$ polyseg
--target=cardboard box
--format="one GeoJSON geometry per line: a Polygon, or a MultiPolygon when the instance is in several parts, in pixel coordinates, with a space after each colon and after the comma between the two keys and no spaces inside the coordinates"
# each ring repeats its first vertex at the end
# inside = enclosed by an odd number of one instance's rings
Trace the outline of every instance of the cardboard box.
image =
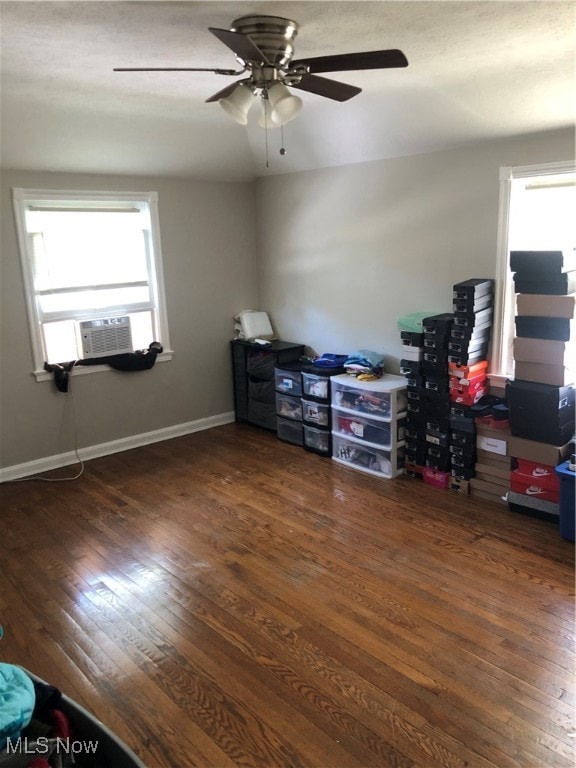
{"type": "Polygon", "coordinates": [[[576,316],[576,294],[572,294],[563,295],[527,294],[518,294],[516,298],[517,304],[517,315],[574,319],[576,316]]]}
{"type": "Polygon", "coordinates": [[[542,364],[524,361],[515,361],[515,377],[521,380],[536,382],[557,386],[564,386],[576,383],[576,370],[568,368],[562,365],[542,364]]]}
{"type": "Polygon", "coordinates": [[[509,474],[510,468],[510,457],[496,454],[492,452],[488,452],[481,449],[477,449],[477,461],[483,465],[501,469],[507,474],[509,474]]]}
{"type": "Polygon", "coordinates": [[[477,435],[477,449],[480,451],[484,451],[504,456],[508,456],[508,442],[505,440],[481,435],[477,435]]]}
{"type": "Polygon", "coordinates": [[[494,486],[498,486],[501,490],[500,492],[503,493],[510,488],[510,481],[509,479],[510,473],[508,473],[508,477],[507,479],[486,473],[480,472],[477,469],[477,464],[476,469],[475,479],[488,483],[494,486]]]}
{"type": "Polygon", "coordinates": [[[573,367],[572,364],[576,364],[576,340],[570,341],[545,340],[541,339],[521,337],[516,337],[513,341],[513,354],[515,361],[533,362],[544,365],[548,364],[569,367],[573,367]]]}
{"type": "Polygon", "coordinates": [[[509,450],[512,457],[525,459],[546,465],[557,466],[569,456],[573,450],[574,442],[568,442],[559,446],[535,441],[514,436],[509,437],[509,450]]]}
{"type": "Polygon", "coordinates": [[[476,477],[470,480],[470,486],[473,493],[479,491],[491,494],[498,497],[504,495],[510,487],[510,483],[509,482],[503,485],[496,483],[481,480],[476,477]]]}
{"type": "Polygon", "coordinates": [[[463,495],[468,495],[470,492],[470,480],[460,479],[451,476],[448,487],[450,489],[463,495]]]}
{"type": "Polygon", "coordinates": [[[510,474],[510,464],[508,461],[505,463],[501,463],[495,466],[483,461],[478,461],[475,466],[478,478],[481,479],[485,479],[492,482],[503,481],[508,482],[510,474]]]}

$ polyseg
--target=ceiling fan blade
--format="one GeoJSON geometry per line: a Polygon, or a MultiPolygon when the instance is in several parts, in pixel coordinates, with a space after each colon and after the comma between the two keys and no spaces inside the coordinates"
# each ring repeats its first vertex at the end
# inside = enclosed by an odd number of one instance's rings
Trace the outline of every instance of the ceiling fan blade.
{"type": "Polygon", "coordinates": [[[214,102],[219,100],[228,96],[235,90],[238,85],[238,82],[234,82],[219,91],[211,96],[210,98],[206,99],[206,103],[214,102]]]}
{"type": "Polygon", "coordinates": [[[330,79],[309,74],[304,74],[299,83],[290,87],[297,88],[306,91],[341,102],[348,100],[361,92],[361,88],[336,81],[330,79]]]}
{"type": "Polygon", "coordinates": [[[209,30],[214,35],[244,61],[256,62],[270,65],[263,53],[248,36],[234,31],[210,27],[209,30]]]}
{"type": "Polygon", "coordinates": [[[236,70],[228,69],[200,68],[172,67],[149,68],[151,67],[119,67],[112,70],[116,72],[198,72],[209,72],[222,75],[236,75],[241,73],[236,70]]]}
{"type": "Polygon", "coordinates": [[[404,67],[408,66],[408,62],[403,52],[397,49],[389,49],[380,51],[362,52],[346,54],[339,54],[298,60],[291,63],[291,68],[300,65],[308,66],[311,74],[317,73],[374,69],[404,67]]]}

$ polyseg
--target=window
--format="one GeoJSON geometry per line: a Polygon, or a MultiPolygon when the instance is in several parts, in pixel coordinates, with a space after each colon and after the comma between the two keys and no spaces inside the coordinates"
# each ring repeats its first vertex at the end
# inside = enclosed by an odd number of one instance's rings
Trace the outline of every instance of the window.
{"type": "Polygon", "coordinates": [[[167,320],[165,308],[156,193],[104,193],[27,190],[13,189],[13,196],[31,333],[36,378],[41,378],[44,364],[70,361],[79,357],[76,328],[79,320],[129,316],[133,349],[147,349],[151,341],[159,341],[167,352],[165,357],[170,357],[167,320]]]}
{"type": "Polygon", "coordinates": [[[576,208],[576,164],[571,162],[501,169],[500,204],[496,305],[492,360],[492,379],[504,379],[513,375],[514,367],[512,349],[515,327],[514,321],[516,306],[513,277],[509,267],[509,254],[511,250],[552,250],[571,249],[576,246],[576,226],[573,221],[576,208]]]}

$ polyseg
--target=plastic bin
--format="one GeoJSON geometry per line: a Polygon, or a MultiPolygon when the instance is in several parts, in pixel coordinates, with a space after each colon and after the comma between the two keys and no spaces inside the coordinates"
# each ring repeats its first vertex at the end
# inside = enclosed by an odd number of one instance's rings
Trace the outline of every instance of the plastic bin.
{"type": "Polygon", "coordinates": [[[576,473],[568,468],[569,462],[567,461],[556,467],[556,471],[560,480],[559,532],[561,537],[574,542],[575,538],[575,487],[576,473]]]}
{"type": "Polygon", "coordinates": [[[330,406],[327,404],[323,404],[316,401],[309,401],[303,398],[302,399],[302,417],[304,422],[324,427],[329,426],[330,410],[330,406]]]}
{"type": "Polygon", "coordinates": [[[322,429],[304,424],[303,426],[304,434],[304,449],[326,456],[330,456],[331,452],[331,433],[327,430],[322,429]]]}
{"type": "Polygon", "coordinates": [[[276,393],[276,412],[278,416],[297,421],[302,421],[302,406],[300,397],[293,397],[276,393]]]}
{"type": "Polygon", "coordinates": [[[301,374],[300,370],[291,370],[280,368],[275,368],[275,385],[276,391],[294,396],[302,396],[302,389],[301,374]]]}
{"type": "Polygon", "coordinates": [[[302,372],[302,392],[305,397],[309,397],[324,401],[328,401],[330,396],[330,382],[329,377],[306,372],[302,372]]]}
{"type": "Polygon", "coordinates": [[[393,465],[391,452],[357,443],[333,433],[333,459],[339,463],[349,466],[372,475],[388,478],[394,477],[401,473],[404,459],[403,450],[398,448],[396,466],[393,465]]]}
{"type": "Polygon", "coordinates": [[[302,424],[298,422],[278,417],[277,422],[277,436],[279,439],[292,444],[302,446],[303,444],[303,431],[302,424]]]}

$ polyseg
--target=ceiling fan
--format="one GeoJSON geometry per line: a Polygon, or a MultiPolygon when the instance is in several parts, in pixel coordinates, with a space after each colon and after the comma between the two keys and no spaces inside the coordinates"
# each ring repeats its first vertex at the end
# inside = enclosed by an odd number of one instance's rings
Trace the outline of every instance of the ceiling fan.
{"type": "Polygon", "coordinates": [[[281,126],[296,116],[302,106],[302,101],[288,90],[288,86],[341,102],[348,100],[361,92],[361,88],[324,77],[319,77],[318,73],[405,67],[409,64],[402,51],[395,49],[331,55],[293,60],[294,42],[300,25],[283,17],[250,15],[236,19],[230,29],[208,28],[212,33],[234,53],[241,69],[178,67],[117,67],[116,72],[144,72],[163,71],[212,72],[219,75],[238,76],[248,72],[247,77],[228,85],[207,99],[207,103],[216,101],[238,122],[246,126],[248,112],[256,93],[261,92],[263,108],[259,123],[263,128],[281,126]]]}

